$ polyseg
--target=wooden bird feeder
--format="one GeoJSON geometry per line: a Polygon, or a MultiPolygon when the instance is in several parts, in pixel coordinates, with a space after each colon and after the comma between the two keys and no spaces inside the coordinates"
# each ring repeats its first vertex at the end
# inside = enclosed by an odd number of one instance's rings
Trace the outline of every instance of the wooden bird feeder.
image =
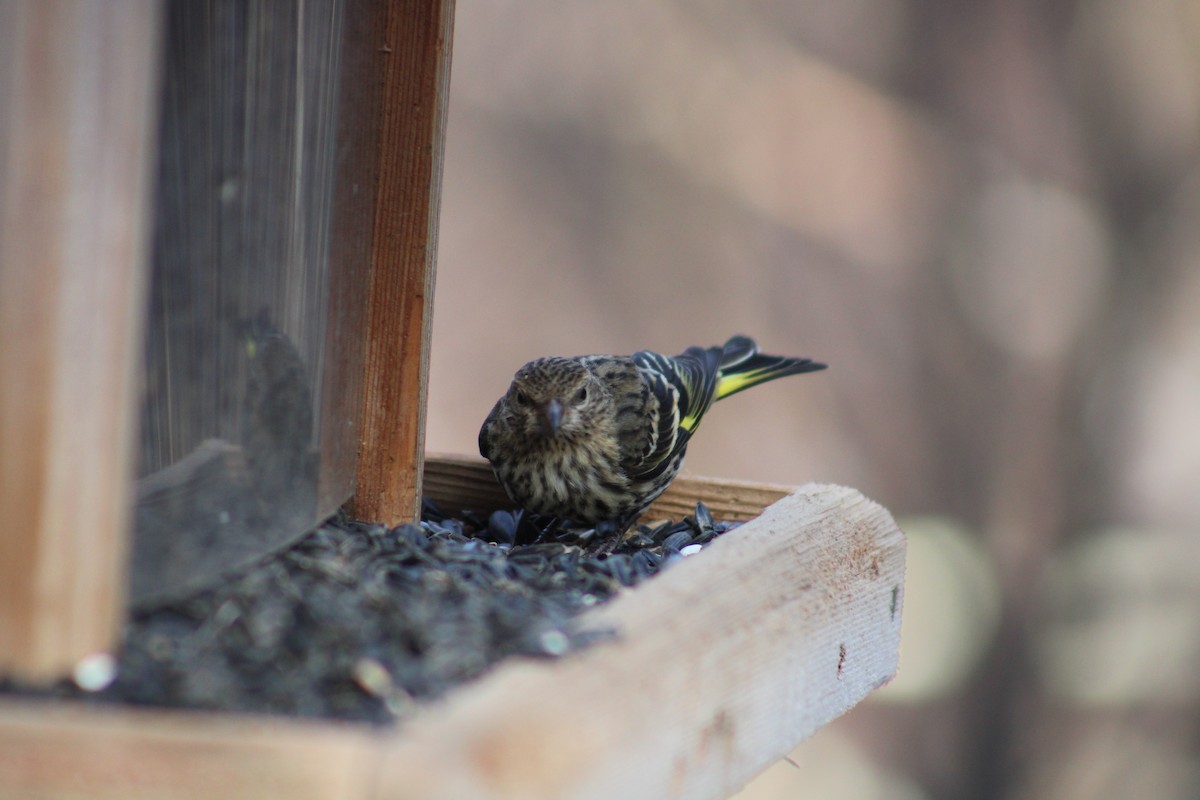
{"type": "MultiPolygon", "coordinates": [[[[44,682],[62,679],[90,654],[111,652],[130,604],[278,549],[349,501],[356,516],[393,524],[416,519],[423,490],[449,510],[507,506],[485,462],[461,456],[424,457],[425,397],[454,0],[301,0],[296,4],[190,3],[155,0],[18,0],[0,8],[0,675],[44,682]]],[[[680,516],[702,499],[718,518],[748,521],[696,556],[589,614],[620,636],[553,663],[511,659],[394,730],[246,715],[134,709],[0,696],[0,797],[185,798],[725,798],[814,731],[895,675],[903,591],[905,540],[886,511],[851,489],[832,486],[781,487],[684,477],[677,481],[649,515],[680,516]]]]}

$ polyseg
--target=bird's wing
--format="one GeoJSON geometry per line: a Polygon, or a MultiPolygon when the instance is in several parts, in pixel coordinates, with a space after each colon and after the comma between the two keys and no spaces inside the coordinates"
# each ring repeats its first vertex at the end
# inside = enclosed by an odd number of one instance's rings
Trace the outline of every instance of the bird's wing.
{"type": "Polygon", "coordinates": [[[632,476],[638,478],[653,478],[669,467],[673,457],[685,448],[700,419],[713,401],[720,362],[720,349],[692,347],[679,356],[671,357],[651,351],[641,351],[631,356],[648,391],[647,414],[650,421],[643,450],[638,459],[625,465],[632,476]]]}

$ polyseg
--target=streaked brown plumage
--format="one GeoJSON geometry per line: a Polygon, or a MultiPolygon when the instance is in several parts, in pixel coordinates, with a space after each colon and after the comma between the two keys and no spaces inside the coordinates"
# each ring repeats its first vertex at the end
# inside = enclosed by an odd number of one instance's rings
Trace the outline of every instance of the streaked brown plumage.
{"type": "Polygon", "coordinates": [[[823,369],[825,365],[810,360],[760,354],[754,340],[737,335],[720,347],[692,347],[673,357],[645,350],[629,356],[600,355],[539,358],[519,368],[506,394],[500,398],[484,422],[479,435],[480,453],[491,462],[496,476],[512,500],[529,511],[592,525],[611,520],[621,532],[668,486],[680,470],[690,437],[713,402],[755,385],[784,376],[823,369]]]}

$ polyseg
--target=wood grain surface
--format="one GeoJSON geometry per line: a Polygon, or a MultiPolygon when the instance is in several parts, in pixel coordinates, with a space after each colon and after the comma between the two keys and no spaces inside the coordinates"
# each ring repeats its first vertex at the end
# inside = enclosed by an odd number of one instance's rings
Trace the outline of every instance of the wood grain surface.
{"type": "Polygon", "coordinates": [[[138,0],[89,3],[52,1],[0,3],[0,293],[0,670],[31,678],[57,678],[87,653],[112,648],[123,609],[136,428],[136,378],[141,361],[151,173],[154,165],[160,4],[138,0]]]}
{"type": "MultiPolygon", "coordinates": [[[[767,506],[789,494],[792,487],[715,478],[681,475],[643,514],[642,520],[676,519],[693,512],[697,501],[705,502],[717,520],[746,521],[760,514],[767,506]]],[[[467,509],[486,515],[495,509],[511,509],[514,505],[497,482],[489,463],[479,457],[447,454],[427,454],[424,467],[424,492],[451,514],[467,509]]]]}
{"type": "Polygon", "coordinates": [[[414,519],[419,515],[430,336],[454,6],[453,0],[390,0],[380,56],[384,63],[380,145],[361,424],[362,435],[353,512],[361,518],[393,524],[414,519]]]}

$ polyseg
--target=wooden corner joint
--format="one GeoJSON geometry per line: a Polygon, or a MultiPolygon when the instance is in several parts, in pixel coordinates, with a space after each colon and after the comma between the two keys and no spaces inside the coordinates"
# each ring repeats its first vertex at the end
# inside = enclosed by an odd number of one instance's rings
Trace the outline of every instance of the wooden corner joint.
{"type": "Polygon", "coordinates": [[[844,486],[810,485],[797,489],[701,551],[583,618],[583,625],[614,630],[617,637],[557,661],[514,659],[424,710],[401,728],[383,733],[357,726],[176,712],[99,709],[62,704],[0,704],[0,795],[72,797],[84,786],[93,798],[253,796],[362,800],[385,797],[400,800],[586,800],[606,798],[725,798],[808,736],[895,675],[904,588],[905,538],[885,509],[844,486]]]}
{"type": "Polygon", "coordinates": [[[553,664],[513,660],[424,714],[392,738],[380,751],[380,796],[403,798],[724,798],[808,736],[892,678],[897,667],[905,556],[905,537],[886,510],[849,488],[811,484],[793,492],[698,554],[584,618],[586,625],[618,631],[618,638],[553,664]]]}

